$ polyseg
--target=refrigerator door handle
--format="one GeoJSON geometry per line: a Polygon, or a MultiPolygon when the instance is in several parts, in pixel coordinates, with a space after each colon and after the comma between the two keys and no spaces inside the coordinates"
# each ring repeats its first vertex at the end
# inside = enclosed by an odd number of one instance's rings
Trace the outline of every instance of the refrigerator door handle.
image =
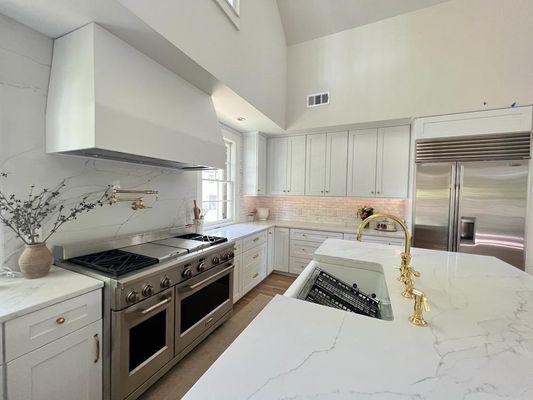
{"type": "Polygon", "coordinates": [[[461,217],[460,230],[460,244],[470,244],[475,245],[475,235],[476,231],[475,227],[476,217],[461,217]]]}
{"type": "Polygon", "coordinates": [[[457,205],[457,199],[459,194],[457,170],[457,166],[455,162],[451,166],[450,190],[449,203],[449,217],[448,228],[449,226],[448,235],[448,250],[453,252],[457,251],[457,232],[456,228],[457,212],[458,212],[457,205]]]}

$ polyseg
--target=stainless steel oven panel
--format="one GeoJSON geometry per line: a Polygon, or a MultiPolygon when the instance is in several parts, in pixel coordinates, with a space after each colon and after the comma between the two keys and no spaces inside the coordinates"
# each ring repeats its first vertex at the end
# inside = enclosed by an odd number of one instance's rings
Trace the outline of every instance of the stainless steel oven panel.
{"type": "Polygon", "coordinates": [[[112,399],[124,399],[172,359],[174,355],[174,327],[175,305],[174,288],[170,288],[130,307],[120,311],[112,311],[112,337],[111,360],[112,378],[111,387],[112,399]],[[142,323],[149,323],[149,319],[161,318],[161,312],[165,312],[164,338],[158,338],[163,342],[161,348],[151,355],[145,360],[130,371],[131,356],[130,351],[130,334],[135,328],[139,329],[142,323]]]}
{"type": "Polygon", "coordinates": [[[184,286],[177,286],[176,291],[175,346],[175,354],[179,353],[193,342],[199,336],[208,329],[222,317],[233,309],[233,291],[234,269],[233,260],[210,270],[211,275],[203,279],[196,279],[184,286]],[[183,301],[226,276],[229,276],[228,298],[213,309],[185,331],[181,333],[181,318],[182,320],[181,306],[183,301]]]}

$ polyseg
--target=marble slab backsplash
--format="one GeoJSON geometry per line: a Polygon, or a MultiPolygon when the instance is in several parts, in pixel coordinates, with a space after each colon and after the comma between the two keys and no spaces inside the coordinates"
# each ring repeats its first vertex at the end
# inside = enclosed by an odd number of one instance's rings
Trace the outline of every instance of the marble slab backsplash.
{"type": "Polygon", "coordinates": [[[357,215],[357,209],[364,205],[373,207],[376,212],[385,212],[406,218],[406,209],[407,201],[403,199],[388,199],[337,197],[291,196],[241,196],[241,219],[246,220],[247,213],[260,207],[269,208],[270,212],[270,219],[281,220],[341,224],[350,224],[360,220],[357,215]]]}
{"type": "MultiPolygon", "coordinates": [[[[46,100],[52,55],[52,40],[0,14],[0,86],[0,170],[10,174],[7,180],[0,182],[2,192],[26,195],[30,185],[35,184],[37,190],[44,187],[54,187],[64,179],[67,185],[65,196],[68,204],[78,199],[84,193],[99,193],[109,185],[116,184],[128,189],[154,189],[159,191],[159,198],[155,200],[149,196],[145,196],[146,204],[154,208],[133,211],[128,202],[96,209],[92,212],[81,215],[78,220],[66,224],[49,240],[49,245],[104,238],[149,230],[183,226],[192,222],[191,210],[193,201],[196,197],[197,183],[197,173],[143,166],[132,164],[70,156],[50,155],[45,154],[45,120],[46,100]]],[[[3,225],[0,229],[0,265],[16,269],[17,260],[23,243],[3,225]]]]}

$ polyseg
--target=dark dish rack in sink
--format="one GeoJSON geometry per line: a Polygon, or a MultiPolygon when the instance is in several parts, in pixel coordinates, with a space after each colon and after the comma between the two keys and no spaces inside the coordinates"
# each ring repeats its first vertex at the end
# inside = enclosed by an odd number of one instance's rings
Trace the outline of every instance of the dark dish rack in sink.
{"type": "Polygon", "coordinates": [[[375,294],[369,295],[359,290],[355,284],[351,286],[323,270],[316,268],[311,275],[298,297],[303,300],[330,307],[375,318],[381,318],[380,303],[375,294]]]}

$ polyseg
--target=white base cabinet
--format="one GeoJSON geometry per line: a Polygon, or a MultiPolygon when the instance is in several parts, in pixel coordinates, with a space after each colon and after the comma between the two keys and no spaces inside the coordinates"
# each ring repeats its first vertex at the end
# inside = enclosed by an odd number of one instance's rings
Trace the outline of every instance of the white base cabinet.
{"type": "Polygon", "coordinates": [[[289,272],[289,252],[290,232],[289,228],[281,228],[275,227],[275,236],[273,253],[274,263],[274,270],[284,272],[289,272]]]}
{"type": "Polygon", "coordinates": [[[101,334],[102,328],[101,319],[89,325],[28,353],[6,364],[7,376],[7,399],[12,400],[43,400],[58,399],[81,400],[100,400],[102,396],[102,377],[101,334]]]}

